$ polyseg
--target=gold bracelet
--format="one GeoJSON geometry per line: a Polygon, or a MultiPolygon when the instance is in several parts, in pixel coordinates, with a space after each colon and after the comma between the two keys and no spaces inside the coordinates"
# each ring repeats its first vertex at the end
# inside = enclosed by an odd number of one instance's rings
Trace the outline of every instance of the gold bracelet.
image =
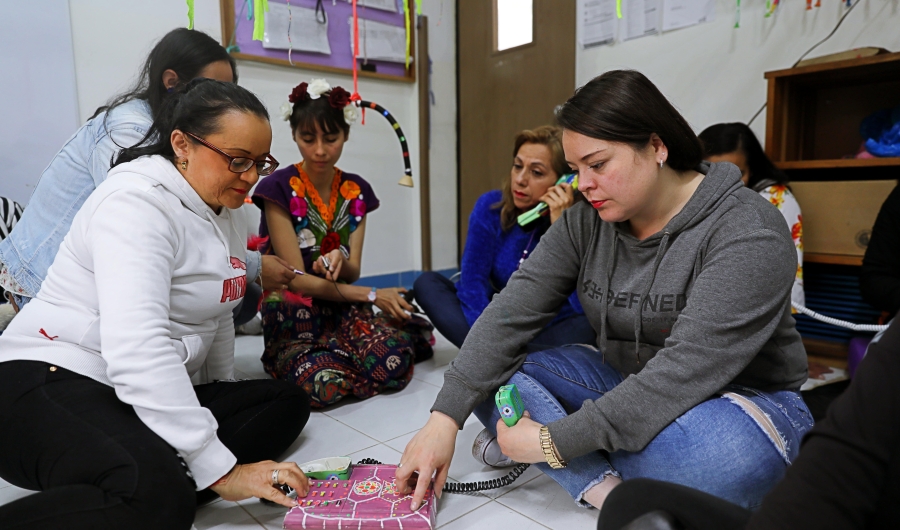
{"type": "Polygon", "coordinates": [[[557,456],[558,453],[552,441],[548,427],[545,425],[540,428],[540,438],[541,448],[547,462],[553,469],[561,469],[566,467],[567,463],[557,456]]]}

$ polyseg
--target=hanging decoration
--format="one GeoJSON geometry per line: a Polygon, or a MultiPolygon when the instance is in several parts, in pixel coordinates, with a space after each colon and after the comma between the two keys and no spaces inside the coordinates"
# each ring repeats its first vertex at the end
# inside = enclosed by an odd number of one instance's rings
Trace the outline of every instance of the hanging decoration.
{"type": "Polygon", "coordinates": [[[246,4],[246,17],[248,21],[252,20],[253,16],[254,10],[253,0],[245,0],[246,4]]]}
{"type": "Polygon", "coordinates": [[[287,33],[288,47],[288,60],[291,66],[293,66],[292,57],[292,44],[291,35],[292,17],[292,13],[290,4],[290,0],[287,0],[287,6],[289,18],[288,25],[287,33]]]}
{"type": "Polygon", "coordinates": [[[737,0],[736,10],[735,15],[735,23],[734,28],[740,28],[741,8],[741,0],[737,0]]]}
{"type": "Polygon", "coordinates": [[[622,9],[622,0],[616,0],[616,15],[618,19],[622,19],[623,18],[622,9]]]}
{"type": "Polygon", "coordinates": [[[256,0],[254,3],[254,11],[253,15],[254,21],[254,26],[252,38],[253,40],[262,41],[264,37],[265,26],[264,13],[269,11],[268,4],[268,0],[256,0]]]}
{"type": "Polygon", "coordinates": [[[186,0],[187,5],[188,9],[188,24],[187,29],[194,30],[194,0],[186,0]]]}
{"type": "Polygon", "coordinates": [[[403,0],[404,11],[405,29],[406,37],[405,60],[405,65],[408,70],[410,64],[411,42],[411,14],[408,0],[403,0]]]}
{"type": "Polygon", "coordinates": [[[765,17],[768,18],[774,13],[777,8],[779,4],[779,0],[766,0],[766,10],[765,17]]]}
{"type": "Polygon", "coordinates": [[[416,11],[417,15],[422,16],[423,12],[422,11],[422,0],[416,0],[416,11]]]}
{"type": "MultiPolygon", "coordinates": [[[[352,66],[353,92],[351,95],[351,101],[356,102],[360,101],[361,97],[358,91],[358,68],[359,46],[359,33],[357,7],[357,0],[352,0],[353,39],[353,62],[352,66]]],[[[365,109],[362,107],[361,116],[361,124],[365,126],[365,109]]]]}
{"type": "Polygon", "coordinates": [[[403,186],[410,187],[414,187],[412,176],[411,162],[409,156],[409,150],[405,136],[399,124],[391,114],[385,109],[376,103],[359,99],[355,101],[356,105],[362,109],[370,108],[380,113],[386,118],[393,128],[397,136],[400,141],[404,164],[404,175],[398,183],[403,186]]]}

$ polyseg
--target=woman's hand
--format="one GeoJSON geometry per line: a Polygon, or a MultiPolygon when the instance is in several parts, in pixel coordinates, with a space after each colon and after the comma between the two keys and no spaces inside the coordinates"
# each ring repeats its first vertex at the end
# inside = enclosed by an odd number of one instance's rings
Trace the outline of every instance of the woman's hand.
{"type": "Polygon", "coordinates": [[[293,268],[283,259],[273,255],[263,255],[261,258],[261,268],[260,279],[261,285],[264,289],[273,290],[279,290],[286,289],[296,275],[293,268]]]}
{"type": "Polygon", "coordinates": [[[335,249],[325,255],[329,262],[330,267],[326,268],[324,265],[323,256],[321,256],[313,263],[313,270],[318,274],[323,275],[326,280],[334,282],[338,280],[344,260],[344,256],[340,249],[335,249]]]}
{"type": "Polygon", "coordinates": [[[526,410],[521,419],[512,427],[508,427],[501,418],[497,424],[497,439],[503,454],[518,463],[537,463],[546,461],[540,442],[540,430],[542,425],[530,419],[530,415],[526,410]]]}
{"type": "Polygon", "coordinates": [[[562,213],[574,203],[574,190],[570,184],[564,183],[563,184],[552,186],[547,191],[539,200],[545,202],[549,207],[551,224],[555,222],[562,214],[562,213]]]}
{"type": "Polygon", "coordinates": [[[374,303],[378,308],[396,318],[403,320],[409,319],[410,315],[406,311],[412,312],[414,309],[401,295],[408,290],[402,288],[388,288],[376,290],[376,299],[374,303]]]}
{"type": "Polygon", "coordinates": [[[294,500],[287,496],[279,489],[273,486],[273,474],[275,470],[279,470],[277,478],[280,484],[287,484],[296,491],[299,497],[306,497],[308,493],[308,480],[297,464],[290,462],[280,463],[272,461],[264,461],[253,464],[237,465],[219,482],[209,487],[226,501],[238,501],[253,497],[266,499],[289,508],[298,504],[294,500]]]}
{"type": "Polygon", "coordinates": [[[455,447],[455,443],[459,427],[453,419],[442,413],[434,411],[431,415],[427,423],[412,439],[406,446],[396,473],[395,482],[401,493],[407,493],[415,487],[410,509],[416,510],[421,504],[432,478],[434,474],[434,491],[439,498],[447,478],[455,447]]]}

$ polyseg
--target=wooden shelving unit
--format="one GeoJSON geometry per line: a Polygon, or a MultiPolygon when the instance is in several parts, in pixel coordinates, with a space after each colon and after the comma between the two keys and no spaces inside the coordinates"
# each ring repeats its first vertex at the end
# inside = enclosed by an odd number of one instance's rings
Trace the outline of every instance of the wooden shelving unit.
{"type": "Polygon", "coordinates": [[[863,258],[860,256],[834,254],[812,253],[804,253],[803,259],[805,263],[814,263],[838,265],[861,266],[863,258]]]}
{"type": "MultiPolygon", "coordinates": [[[[862,140],[859,134],[860,122],[875,111],[900,105],[900,53],[888,53],[871,57],[824,63],[764,73],[768,83],[766,139],[766,152],[775,165],[787,173],[792,181],[826,181],[884,180],[900,178],[900,158],[849,158],[859,151],[862,140]]],[[[834,360],[832,366],[846,359],[847,345],[828,341],[803,339],[809,355],[834,360]]],[[[808,263],[861,266],[862,256],[805,252],[804,261],[808,263]]]]}

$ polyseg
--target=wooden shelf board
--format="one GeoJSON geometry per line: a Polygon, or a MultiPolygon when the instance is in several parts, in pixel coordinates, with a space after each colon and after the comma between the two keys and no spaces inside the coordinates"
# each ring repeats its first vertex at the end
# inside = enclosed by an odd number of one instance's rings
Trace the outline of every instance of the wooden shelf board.
{"type": "Polygon", "coordinates": [[[804,263],[815,263],[839,265],[862,266],[863,256],[833,254],[815,253],[804,252],[804,256],[803,257],[804,263]]]}
{"type": "Polygon", "coordinates": [[[792,76],[798,76],[831,72],[837,70],[848,69],[872,66],[878,67],[886,63],[890,63],[900,61],[900,53],[889,53],[863,58],[856,58],[840,61],[836,61],[780,70],[765,72],[764,77],[768,79],[792,76]]]}
{"type": "Polygon", "coordinates": [[[834,368],[846,369],[848,363],[846,359],[840,359],[832,357],[826,357],[815,355],[807,355],[809,362],[815,362],[829,367],[834,368]]]}
{"type": "Polygon", "coordinates": [[[787,161],[776,162],[775,164],[780,170],[822,169],[847,168],[847,169],[860,168],[900,166],[900,157],[888,157],[884,158],[844,159],[807,160],[787,161]]]}
{"type": "MultiPolygon", "coordinates": [[[[803,338],[802,341],[809,357],[814,357],[821,362],[823,358],[841,360],[846,363],[848,352],[848,343],[835,342],[817,339],[803,338]]],[[[825,364],[832,365],[826,362],[825,364]]]]}

